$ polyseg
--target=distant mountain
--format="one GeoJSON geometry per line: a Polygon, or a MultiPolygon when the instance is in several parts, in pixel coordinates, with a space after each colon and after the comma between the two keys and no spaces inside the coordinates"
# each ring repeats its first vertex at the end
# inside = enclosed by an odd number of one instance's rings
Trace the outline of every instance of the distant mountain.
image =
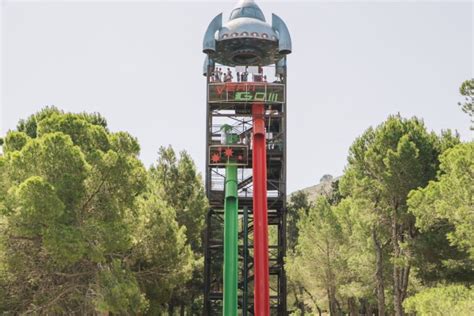
{"type": "Polygon", "coordinates": [[[315,201],[319,196],[323,195],[327,195],[331,192],[332,188],[332,183],[338,180],[340,178],[338,177],[334,178],[332,175],[326,174],[328,175],[324,175],[320,180],[320,183],[313,186],[307,187],[292,193],[290,196],[295,193],[299,191],[302,191],[308,194],[308,197],[309,201],[315,201]]]}

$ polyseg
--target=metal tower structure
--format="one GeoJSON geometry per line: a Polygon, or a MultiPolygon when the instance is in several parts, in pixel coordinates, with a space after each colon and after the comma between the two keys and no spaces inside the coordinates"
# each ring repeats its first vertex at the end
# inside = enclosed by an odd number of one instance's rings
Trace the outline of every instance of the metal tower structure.
{"type": "Polygon", "coordinates": [[[240,315],[286,315],[286,277],[284,267],[286,248],[286,90],[287,76],[286,55],[291,53],[291,39],[285,23],[276,15],[272,14],[272,24],[267,24],[262,12],[253,0],[241,0],[233,10],[227,23],[223,25],[221,13],[212,20],[204,36],[203,51],[206,55],[203,72],[206,77],[207,100],[206,105],[206,167],[205,178],[206,192],[210,205],[206,218],[204,292],[204,315],[223,315],[225,301],[225,316],[237,315],[237,307],[240,315]]]}

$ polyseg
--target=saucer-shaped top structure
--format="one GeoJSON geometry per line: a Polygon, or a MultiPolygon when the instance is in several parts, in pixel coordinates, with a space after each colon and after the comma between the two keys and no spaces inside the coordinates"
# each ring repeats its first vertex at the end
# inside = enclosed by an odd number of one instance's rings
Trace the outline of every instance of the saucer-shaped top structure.
{"type": "Polygon", "coordinates": [[[263,13],[257,4],[252,0],[241,0],[232,11],[229,19],[226,24],[222,25],[222,13],[216,16],[209,25],[204,37],[203,48],[203,52],[207,54],[209,58],[218,63],[231,66],[243,65],[252,66],[262,66],[275,64],[284,57],[291,52],[291,40],[289,32],[283,20],[276,15],[272,13],[272,25],[268,24],[263,13]]]}

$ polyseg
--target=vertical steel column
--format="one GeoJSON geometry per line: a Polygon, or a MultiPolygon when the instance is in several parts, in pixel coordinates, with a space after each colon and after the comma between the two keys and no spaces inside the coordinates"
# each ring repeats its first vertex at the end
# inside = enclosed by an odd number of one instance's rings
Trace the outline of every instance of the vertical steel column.
{"type": "Polygon", "coordinates": [[[209,295],[210,289],[210,274],[211,266],[210,259],[211,257],[209,243],[211,239],[211,233],[212,209],[208,209],[206,216],[206,227],[204,241],[204,298],[203,315],[210,315],[209,295]]]}
{"type": "MultiPolygon", "coordinates": [[[[283,127],[283,162],[282,166],[283,170],[282,180],[283,184],[282,193],[283,204],[283,208],[281,211],[282,229],[279,235],[282,239],[281,258],[281,266],[284,267],[284,261],[285,255],[286,257],[287,243],[286,239],[287,233],[287,210],[286,206],[287,202],[287,75],[286,56],[285,58],[285,63],[283,71],[284,97],[285,96],[284,102],[282,105],[283,117],[282,121],[283,127]]],[[[279,293],[281,302],[280,303],[280,314],[284,315],[283,314],[287,312],[287,281],[286,272],[285,268],[282,269],[282,274],[280,277],[280,286],[279,293]]]]}
{"type": "Polygon", "coordinates": [[[253,201],[254,223],[254,312],[255,316],[270,316],[269,291],[269,277],[268,254],[268,222],[267,199],[267,180],[266,147],[265,122],[264,115],[265,111],[263,103],[255,103],[252,105],[253,125],[253,182],[254,192],[253,201]]]}
{"type": "Polygon", "coordinates": [[[243,210],[243,289],[242,312],[242,316],[247,316],[248,300],[248,208],[246,205],[243,210]]]}
{"type": "Polygon", "coordinates": [[[224,288],[223,315],[230,316],[237,316],[238,306],[238,220],[237,172],[237,166],[229,163],[226,167],[225,192],[224,211],[224,288]]]}
{"type": "MultiPolygon", "coordinates": [[[[212,218],[211,213],[211,209],[207,209],[204,243],[204,302],[203,311],[204,315],[210,314],[209,293],[210,295],[210,274],[211,268],[210,263],[211,259],[209,246],[211,230],[211,222],[212,218]]],[[[211,177],[210,174],[209,157],[210,129],[212,125],[212,119],[210,114],[209,95],[209,89],[210,75],[212,71],[212,67],[208,64],[207,66],[206,79],[206,108],[205,145],[206,158],[204,170],[206,197],[210,198],[210,181],[211,177]]]]}

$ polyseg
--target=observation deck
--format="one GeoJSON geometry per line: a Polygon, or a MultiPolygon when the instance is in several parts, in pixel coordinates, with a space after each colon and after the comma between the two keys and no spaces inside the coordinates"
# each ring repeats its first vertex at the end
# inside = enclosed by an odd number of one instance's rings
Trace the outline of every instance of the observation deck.
{"type": "Polygon", "coordinates": [[[223,83],[208,83],[208,102],[212,104],[226,104],[230,103],[237,104],[261,102],[271,104],[281,104],[285,102],[285,85],[281,83],[253,82],[227,82],[223,83]]]}
{"type": "Polygon", "coordinates": [[[285,84],[281,83],[253,82],[236,82],[214,83],[208,83],[208,102],[211,110],[219,110],[232,109],[241,114],[250,114],[252,104],[256,102],[260,102],[265,104],[267,109],[270,108],[277,111],[281,111],[282,106],[286,101],[286,93],[285,84]]]}

